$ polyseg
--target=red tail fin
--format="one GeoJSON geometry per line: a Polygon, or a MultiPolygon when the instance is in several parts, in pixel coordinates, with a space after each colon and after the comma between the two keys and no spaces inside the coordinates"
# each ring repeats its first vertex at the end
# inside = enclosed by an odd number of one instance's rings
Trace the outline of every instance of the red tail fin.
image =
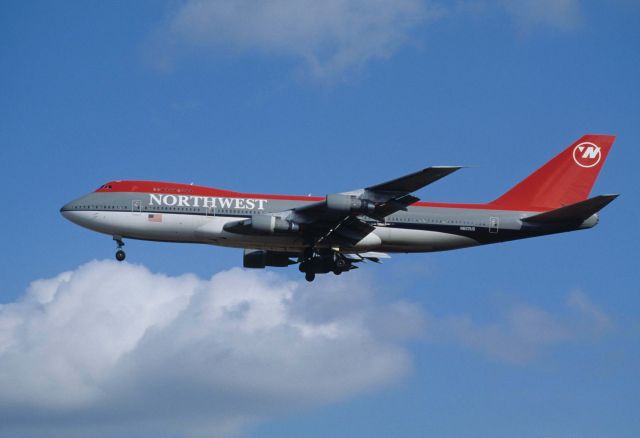
{"type": "Polygon", "coordinates": [[[564,205],[573,204],[588,198],[590,192],[612,146],[616,136],[606,135],[585,135],[532,174],[500,197],[491,203],[498,206],[516,210],[545,210],[558,208],[564,205]]]}

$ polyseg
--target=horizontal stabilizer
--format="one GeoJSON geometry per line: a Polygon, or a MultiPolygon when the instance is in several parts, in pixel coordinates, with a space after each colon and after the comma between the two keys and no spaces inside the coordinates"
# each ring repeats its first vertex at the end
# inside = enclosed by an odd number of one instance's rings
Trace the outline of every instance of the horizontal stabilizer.
{"type": "Polygon", "coordinates": [[[602,195],[542,213],[538,214],[522,219],[523,222],[531,223],[550,224],[573,222],[581,222],[587,219],[599,211],[620,195],[614,194],[612,195],[602,195]]]}

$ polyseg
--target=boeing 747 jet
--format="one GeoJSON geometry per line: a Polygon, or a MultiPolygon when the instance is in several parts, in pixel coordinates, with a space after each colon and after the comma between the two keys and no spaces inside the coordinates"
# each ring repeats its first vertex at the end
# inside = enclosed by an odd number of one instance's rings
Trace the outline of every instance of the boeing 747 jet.
{"type": "Polygon", "coordinates": [[[95,191],[63,206],[60,211],[65,218],[85,228],[112,236],[117,245],[116,260],[125,260],[124,239],[210,244],[244,249],[243,265],[247,268],[283,267],[296,264],[309,282],[318,274],[332,272],[337,275],[356,268],[358,263],[368,260],[378,262],[390,253],[428,252],[449,250],[591,228],[598,223],[598,212],[619,195],[588,197],[615,139],[609,135],[586,135],[494,201],[478,204],[420,202],[412,193],[456,171],[460,166],[433,166],[392,180],[353,191],[331,194],[322,197],[251,194],[187,184],[132,180],[107,182],[95,191]]]}

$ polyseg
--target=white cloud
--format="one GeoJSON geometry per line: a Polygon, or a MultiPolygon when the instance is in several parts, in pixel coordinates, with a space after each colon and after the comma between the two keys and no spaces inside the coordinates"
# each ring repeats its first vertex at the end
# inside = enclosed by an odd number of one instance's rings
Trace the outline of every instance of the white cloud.
{"type": "Polygon", "coordinates": [[[592,303],[583,292],[576,290],[569,294],[564,311],[557,314],[529,305],[519,305],[511,308],[494,323],[477,323],[470,316],[428,317],[429,334],[432,341],[455,343],[479,352],[490,358],[513,363],[526,363],[538,356],[543,349],[567,343],[600,336],[608,332],[611,327],[610,319],[605,312],[592,303]]]}
{"type": "Polygon", "coordinates": [[[579,26],[583,19],[582,15],[581,0],[460,0],[448,11],[465,15],[471,15],[483,19],[498,12],[507,14],[508,18],[514,21],[518,30],[527,32],[537,27],[570,30],[579,26]]]}
{"type": "Polygon", "coordinates": [[[339,277],[322,277],[314,284],[292,281],[268,272],[231,269],[204,280],[190,274],[174,277],[153,273],[141,266],[104,261],[90,263],[50,279],[34,281],[21,300],[0,306],[0,435],[75,436],[127,435],[132,429],[141,434],[234,434],[255,422],[307,408],[347,399],[398,381],[411,370],[411,358],[403,342],[425,333],[430,341],[463,346],[495,360],[525,364],[553,346],[602,336],[612,328],[609,316],[578,289],[569,293],[564,307],[555,313],[525,304],[512,307],[494,322],[480,322],[468,316],[425,316],[418,306],[400,300],[380,305],[366,276],[358,273],[339,277]]]}
{"type": "MultiPolygon", "coordinates": [[[[571,291],[567,299],[567,306],[585,317],[581,321],[587,322],[588,327],[593,334],[598,335],[605,333],[612,325],[609,317],[605,312],[592,302],[585,293],[577,289],[572,291],[571,291]]],[[[583,331],[587,329],[587,327],[583,327],[583,331]]]]}
{"type": "Polygon", "coordinates": [[[98,435],[130,430],[163,433],[189,431],[193,434],[234,433],[255,421],[316,405],[338,401],[397,381],[411,369],[411,359],[402,341],[421,331],[423,319],[419,309],[407,303],[376,304],[371,286],[362,275],[325,279],[310,285],[289,281],[271,273],[232,269],[205,280],[192,275],[172,277],[150,272],[142,266],[103,261],[90,263],[51,279],[35,281],[20,301],[0,306],[0,433],[29,431],[46,435],[98,435]]]}
{"type": "Polygon", "coordinates": [[[422,0],[238,0],[234,1],[218,0],[187,0],[176,12],[169,23],[169,33],[180,42],[215,48],[230,48],[297,57],[303,60],[314,76],[325,77],[338,75],[352,68],[360,66],[373,59],[390,57],[401,44],[405,43],[412,28],[426,20],[440,15],[440,9],[422,0]]]}
{"type": "Polygon", "coordinates": [[[564,29],[574,29],[581,21],[582,17],[580,4],[580,0],[499,0],[509,13],[511,13],[517,22],[526,29],[533,26],[542,25],[555,28],[564,29]]]}
{"type": "Polygon", "coordinates": [[[338,77],[375,59],[388,59],[404,44],[410,41],[413,30],[431,21],[444,18],[452,20],[466,14],[481,16],[504,11],[525,31],[535,27],[574,29],[582,20],[580,0],[459,0],[455,2],[440,0],[274,0],[185,0],[174,9],[163,29],[154,36],[156,64],[165,66],[186,47],[191,46],[219,51],[236,51],[289,57],[301,61],[313,77],[323,79],[338,77]]]}

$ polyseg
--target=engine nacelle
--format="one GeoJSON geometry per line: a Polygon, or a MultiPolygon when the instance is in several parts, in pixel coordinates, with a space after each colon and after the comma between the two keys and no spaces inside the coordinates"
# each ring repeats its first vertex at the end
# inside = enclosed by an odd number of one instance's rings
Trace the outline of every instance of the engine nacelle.
{"type": "Polygon", "coordinates": [[[361,199],[354,195],[336,194],[326,195],[326,200],[327,208],[340,213],[351,214],[366,214],[374,212],[375,208],[375,204],[370,201],[361,199]]]}
{"type": "Polygon", "coordinates": [[[273,234],[276,232],[295,232],[299,231],[299,225],[295,223],[270,215],[253,215],[251,219],[251,225],[252,229],[259,233],[266,234],[273,234]]]}
{"type": "Polygon", "coordinates": [[[285,267],[296,262],[290,260],[288,256],[285,254],[262,250],[244,249],[243,266],[246,268],[256,268],[261,269],[267,266],[278,267],[285,267]]]}

